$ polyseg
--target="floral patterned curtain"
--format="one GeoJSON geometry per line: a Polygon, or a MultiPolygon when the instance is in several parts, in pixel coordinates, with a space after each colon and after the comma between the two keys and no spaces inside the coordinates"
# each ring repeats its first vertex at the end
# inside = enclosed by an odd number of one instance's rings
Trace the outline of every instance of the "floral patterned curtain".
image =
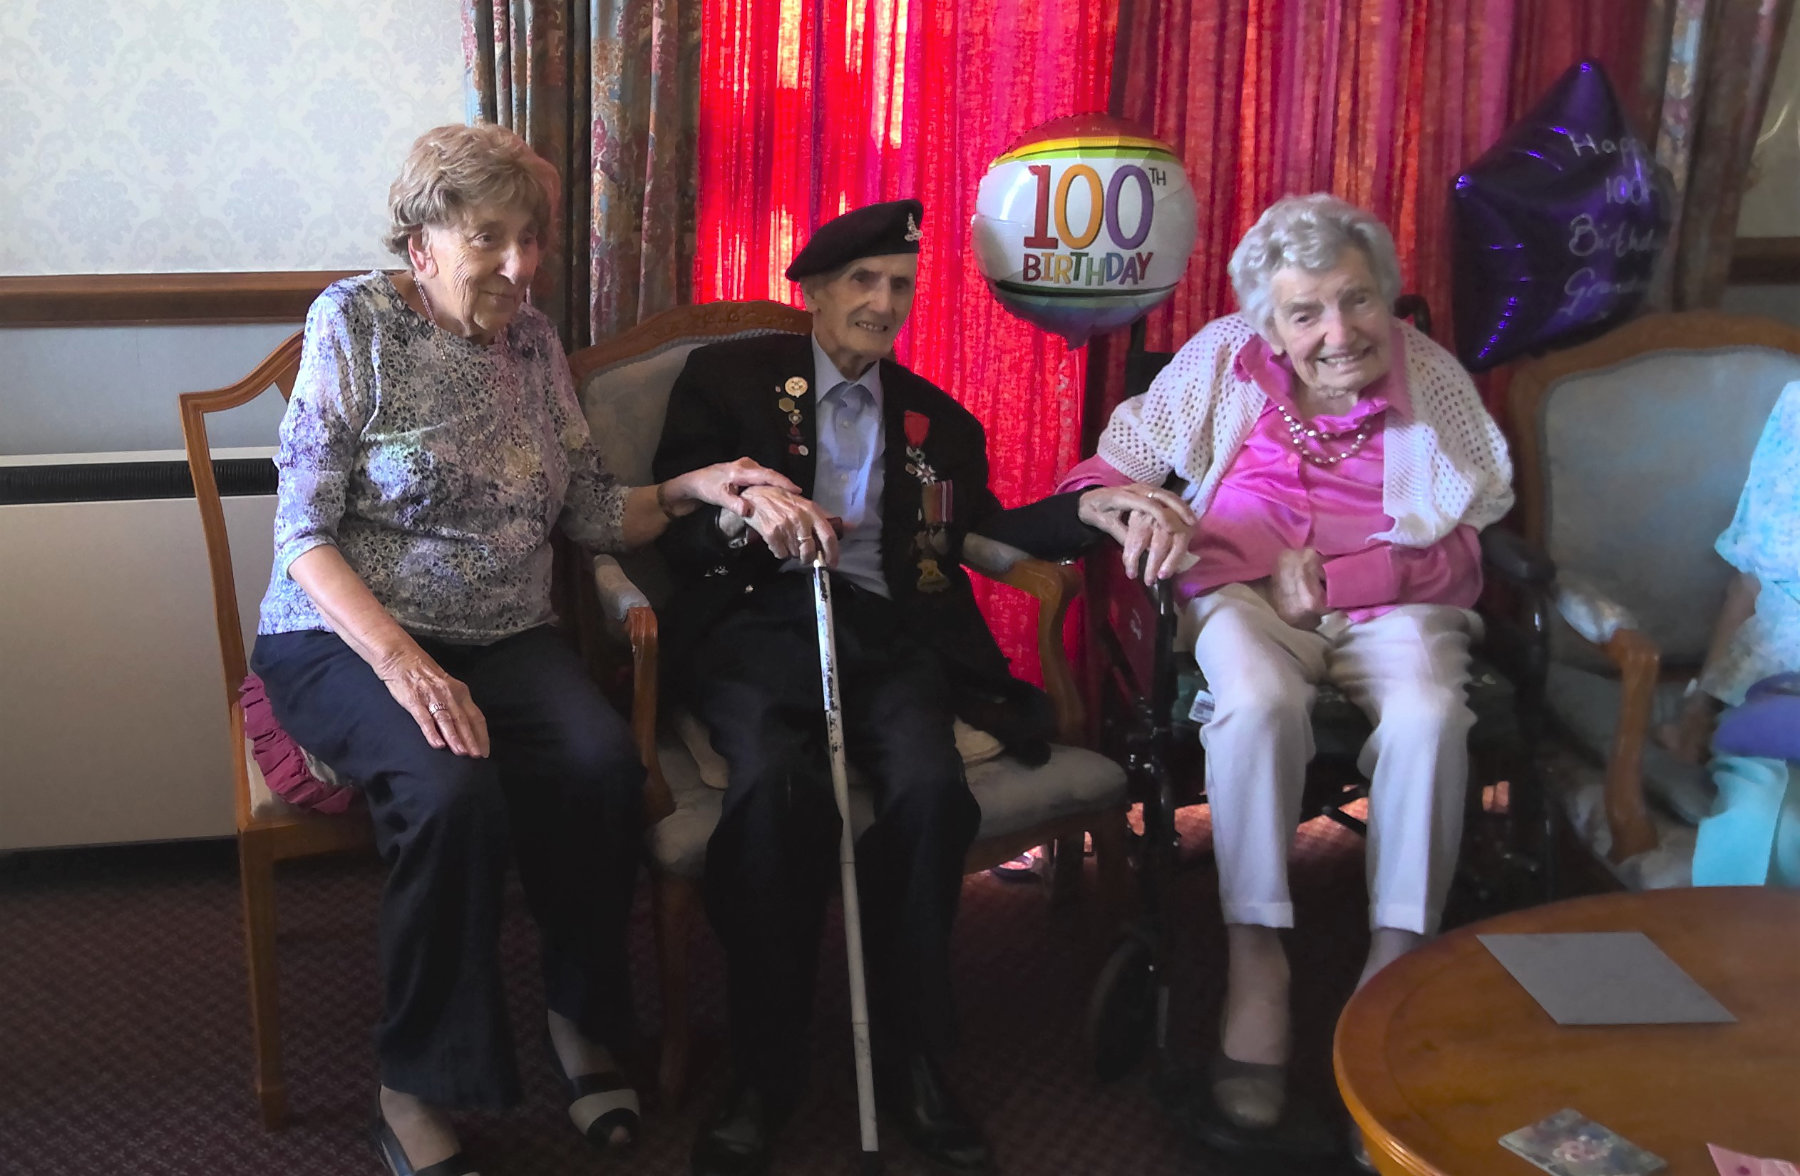
{"type": "Polygon", "coordinates": [[[464,0],[463,37],[471,117],[514,128],[563,176],[564,213],[557,244],[534,282],[533,301],[558,324],[566,346],[574,349],[616,333],[659,311],[692,300],[698,58],[703,0],[464,0]]]}
{"type": "Polygon", "coordinates": [[[1793,8],[1793,0],[1662,0],[1653,46],[1662,51],[1662,60],[1645,64],[1660,67],[1663,78],[1656,156],[1670,171],[1677,195],[1671,254],[1665,261],[1653,299],[1659,308],[1690,309],[1717,307],[1726,286],[1742,197],[1757,136],[1773,86],[1776,61],[1793,8]]]}

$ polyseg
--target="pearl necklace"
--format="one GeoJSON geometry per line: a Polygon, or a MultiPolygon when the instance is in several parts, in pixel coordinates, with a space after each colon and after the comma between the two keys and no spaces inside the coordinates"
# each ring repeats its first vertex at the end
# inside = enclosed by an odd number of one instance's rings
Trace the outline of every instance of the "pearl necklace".
{"type": "Polygon", "coordinates": [[[1370,422],[1367,418],[1354,430],[1327,431],[1318,429],[1295,417],[1279,402],[1274,405],[1286,424],[1289,439],[1302,458],[1317,466],[1329,468],[1353,456],[1361,450],[1368,440],[1372,430],[1370,422]],[[1353,436],[1350,444],[1342,452],[1330,453],[1322,443],[1328,440],[1334,441],[1345,436],[1353,436]],[[1316,454],[1308,445],[1308,441],[1316,443],[1320,452],[1316,454]]]}

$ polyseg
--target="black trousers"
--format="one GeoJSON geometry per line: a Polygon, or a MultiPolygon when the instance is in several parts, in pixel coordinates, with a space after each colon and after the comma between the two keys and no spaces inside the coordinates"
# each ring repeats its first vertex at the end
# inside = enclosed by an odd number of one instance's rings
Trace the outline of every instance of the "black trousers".
{"type": "Polygon", "coordinates": [[[509,860],[516,858],[525,899],[542,933],[542,964],[548,1007],[573,1020],[590,1038],[617,1049],[629,1044],[634,1032],[625,931],[639,859],[644,772],[625,722],[605,703],[574,651],[558,633],[544,626],[485,646],[419,642],[443,668],[468,686],[490,729],[491,757],[480,760],[433,748],[365,662],[334,634],[312,631],[258,637],[251,666],[264,679],[275,717],[301,745],[364,787],[380,852],[389,869],[382,901],[379,945],[385,1008],[376,1036],[383,1084],[447,1107],[499,1107],[518,1101],[520,1087],[506,1011],[498,949],[503,885],[509,860]]]}
{"type": "MultiPolygon", "coordinates": [[[[751,593],[701,640],[681,679],[688,703],[729,765],[729,788],[706,857],[705,894],[710,920],[727,953],[730,1034],[739,1080],[754,1083],[775,1108],[792,1107],[804,1082],[809,1025],[825,906],[836,877],[840,823],[832,792],[826,746],[816,624],[809,576],[789,573],[751,593]]],[[[873,1030],[878,1054],[947,1050],[955,1034],[948,947],[967,853],[981,821],[954,743],[948,687],[938,658],[897,631],[893,604],[840,578],[833,582],[847,756],[876,782],[876,822],[858,839],[857,860],[873,1030]]]]}

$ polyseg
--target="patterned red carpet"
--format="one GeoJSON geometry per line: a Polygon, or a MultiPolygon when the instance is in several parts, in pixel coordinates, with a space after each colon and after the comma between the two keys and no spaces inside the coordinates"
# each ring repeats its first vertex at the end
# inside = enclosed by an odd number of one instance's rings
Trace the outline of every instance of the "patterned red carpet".
{"type": "MultiPolygon", "coordinates": [[[[264,1133],[254,1115],[233,846],[210,843],[0,856],[0,1174],[91,1174],[380,1173],[366,1133],[375,1082],[369,1032],[377,1010],[372,941],[381,870],[372,860],[305,862],[283,869],[279,898],[284,1036],[293,1121],[283,1132],[264,1133]]],[[[1233,1172],[1229,1165],[1191,1148],[1157,1108],[1142,1071],[1103,1087],[1092,1078],[1080,1035],[1088,993],[1118,931],[1088,899],[1053,915],[1039,886],[981,876],[966,882],[957,946],[965,1044],[950,1068],[961,1095],[987,1126],[1004,1174],[1140,1174],[1233,1172]]],[[[642,1148],[627,1161],[591,1155],[564,1118],[548,1066],[534,1047],[542,1010],[535,984],[535,939],[515,893],[504,945],[528,1097],[514,1112],[466,1119],[463,1139],[486,1176],[546,1176],[553,1173],[685,1174],[692,1133],[725,1076],[719,1046],[723,983],[717,951],[704,935],[695,947],[701,1024],[713,1046],[689,1106],[650,1108],[642,1148]]],[[[1302,930],[1293,939],[1299,1047],[1295,1086],[1338,1116],[1328,1065],[1331,1025],[1355,978],[1366,943],[1360,840],[1318,820],[1301,830],[1293,874],[1302,930]]],[[[839,930],[827,940],[812,1097],[782,1138],[774,1171],[797,1175],[849,1172],[858,1144],[839,930]]],[[[1197,866],[1182,873],[1174,1039],[1195,1060],[1211,1047],[1219,992],[1219,925],[1203,808],[1183,813],[1184,855],[1197,866]]],[[[657,1024],[647,902],[641,902],[634,930],[641,1023],[657,1024]]],[[[925,1170],[897,1138],[889,1138],[886,1172],[900,1176],[925,1170]]]]}

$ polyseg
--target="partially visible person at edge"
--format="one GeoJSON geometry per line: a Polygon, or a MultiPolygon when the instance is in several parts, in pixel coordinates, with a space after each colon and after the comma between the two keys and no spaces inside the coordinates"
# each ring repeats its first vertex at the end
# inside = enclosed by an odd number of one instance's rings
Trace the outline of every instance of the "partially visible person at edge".
{"type": "Polygon", "coordinates": [[[1503,439],[1457,360],[1391,312],[1401,276],[1391,235],[1374,217],[1327,194],[1285,197],[1267,209],[1238,245],[1228,267],[1241,312],[1212,321],[1184,346],[1146,391],[1117,407],[1092,458],[1073,469],[1058,489],[1181,478],[1196,518],[1190,550],[1196,560],[1177,580],[1183,642],[1193,648],[1214,703],[1200,730],[1228,947],[1227,991],[1210,1086],[1221,1114],[1240,1130],[1272,1128],[1283,1114],[1290,1047],[1289,968],[1279,931],[1294,926],[1286,869],[1312,743],[1309,712],[1318,683],[1335,683],[1376,724],[1358,763],[1371,780],[1367,852],[1372,938],[1363,980],[1435,932],[1457,858],[1467,772],[1469,643],[1481,581],[1478,534],[1512,506],[1511,463],[1503,439]]]}
{"type": "Polygon", "coordinates": [[[548,1021],[532,1038],[546,1038],[576,1128],[601,1148],[635,1141],[640,1107],[613,1058],[634,1036],[624,933],[637,868],[643,772],[626,724],[605,702],[551,617],[552,527],[589,549],[615,551],[643,544],[701,504],[744,513],[744,487],[794,488],[787,479],[746,460],[704,466],[654,486],[624,487],[599,462],[553,325],[525,300],[557,211],[558,175],[514,133],[491,124],[434,128],[416,140],[391,190],[388,246],[408,263],[404,274],[371,273],[332,284],[310,308],[295,391],[281,428],[274,565],[252,658],[278,720],[299,743],[362,787],[387,873],[378,938],[384,1011],[376,1036],[381,1072],[375,1139],[390,1173],[469,1173],[449,1112],[514,1104],[521,1091],[503,999],[498,943],[502,880],[512,858],[542,937],[548,1021]]]}
{"type": "MultiPolygon", "coordinates": [[[[1701,671],[1688,688],[1680,716],[1658,734],[1680,759],[1696,764],[1705,761],[1722,710],[1744,706],[1752,687],[1766,678],[1800,673],[1800,380],[1784,387],[1759,439],[1732,522],[1716,541],[1715,551],[1734,569],[1701,671]]],[[[1800,887],[1800,784],[1793,760],[1775,754],[1794,740],[1779,738],[1768,722],[1783,724],[1793,715],[1778,704],[1741,736],[1741,753],[1717,752],[1709,765],[1718,794],[1713,813],[1699,823],[1693,865],[1695,885],[1756,885],[1771,883],[1800,887]]]]}
{"type": "Polygon", "coordinates": [[[917,200],[860,207],[819,226],[785,272],[802,286],[813,330],[730,341],[693,350],[675,384],[653,469],[667,477],[743,452],[787,474],[801,489],[749,488],[756,509],[743,520],[706,510],[677,522],[660,543],[676,580],[663,644],[672,683],[727,762],[729,785],[704,861],[707,914],[725,949],[734,1082],[695,1140],[694,1176],[752,1176],[763,1171],[804,1087],[811,1005],[825,905],[835,878],[839,824],[827,768],[815,614],[807,570],[820,554],[831,568],[847,756],[875,783],[875,820],[856,843],[878,1098],[916,1149],[932,1162],[965,1172],[989,1169],[993,1156],[976,1122],[953,1095],[941,1065],[955,1038],[949,945],[966,855],[981,820],[952,733],[956,716],[988,731],[1029,763],[1045,760],[1054,720],[1043,692],[1015,679],[977,608],[959,555],[972,531],[1045,556],[1073,555],[1108,533],[1120,538],[1147,580],[1173,572],[1192,519],[1175,495],[1147,485],[1096,489],[1004,511],[990,488],[983,425],[948,394],[889,357],[913,305],[924,214],[917,200]]]}

